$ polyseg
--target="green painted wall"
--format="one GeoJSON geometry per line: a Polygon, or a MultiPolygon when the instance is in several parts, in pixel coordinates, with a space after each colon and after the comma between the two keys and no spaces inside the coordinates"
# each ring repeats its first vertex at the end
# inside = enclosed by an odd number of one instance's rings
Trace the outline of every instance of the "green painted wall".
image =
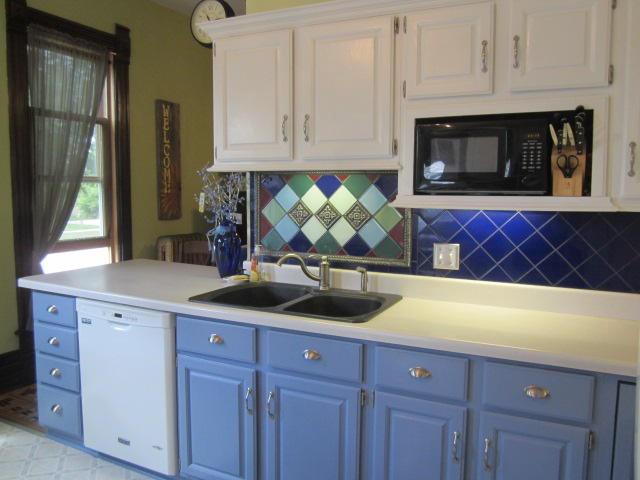
{"type": "Polygon", "coordinates": [[[246,0],[246,9],[247,13],[255,13],[278,9],[287,8],[318,3],[328,0],[246,0]]]}
{"type": "MultiPolygon", "coordinates": [[[[211,52],[195,43],[190,34],[188,18],[147,0],[28,0],[29,6],[105,31],[113,32],[115,22],[131,28],[132,52],[130,72],[130,102],[133,229],[133,252],[135,257],[155,257],[155,239],[161,235],[204,230],[205,225],[195,208],[194,195],[199,189],[200,181],[194,172],[210,161],[212,148],[212,87],[211,52]],[[154,112],[154,101],[159,98],[179,103],[181,110],[182,187],[183,218],[175,221],[157,221],[154,112]]],[[[2,227],[0,234],[0,323],[0,353],[15,349],[17,345],[13,332],[16,328],[15,285],[12,251],[10,177],[7,114],[7,87],[4,1],[0,9],[0,155],[0,220],[2,227]]]]}

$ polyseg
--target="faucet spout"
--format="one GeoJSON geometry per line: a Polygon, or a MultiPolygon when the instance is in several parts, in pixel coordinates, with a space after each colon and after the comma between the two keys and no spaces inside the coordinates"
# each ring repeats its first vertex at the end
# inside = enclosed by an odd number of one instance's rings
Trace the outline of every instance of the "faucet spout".
{"type": "Polygon", "coordinates": [[[293,253],[289,253],[279,258],[275,265],[280,266],[286,261],[290,259],[296,260],[299,263],[302,270],[305,275],[312,280],[319,282],[319,290],[325,291],[330,289],[330,264],[326,256],[322,256],[319,267],[319,275],[313,274],[308,268],[304,260],[300,255],[293,253]]]}

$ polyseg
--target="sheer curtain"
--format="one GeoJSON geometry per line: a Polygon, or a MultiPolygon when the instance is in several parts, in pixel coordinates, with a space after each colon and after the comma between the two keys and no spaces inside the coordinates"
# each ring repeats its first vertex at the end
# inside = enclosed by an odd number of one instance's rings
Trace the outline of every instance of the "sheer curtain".
{"type": "Polygon", "coordinates": [[[103,92],[108,65],[108,53],[106,49],[64,34],[39,27],[31,26],[28,31],[28,88],[32,127],[32,157],[34,162],[33,219],[34,249],[32,259],[34,272],[41,271],[40,263],[59,239],[71,214],[80,188],[98,110],[103,92]]]}

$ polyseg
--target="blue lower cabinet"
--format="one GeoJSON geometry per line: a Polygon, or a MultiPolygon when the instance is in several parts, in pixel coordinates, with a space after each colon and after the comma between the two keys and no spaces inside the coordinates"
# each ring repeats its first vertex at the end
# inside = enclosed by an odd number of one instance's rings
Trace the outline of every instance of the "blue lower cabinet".
{"type": "Polygon", "coordinates": [[[417,478],[425,478],[444,480],[459,480],[463,475],[464,448],[466,437],[466,408],[444,404],[382,392],[376,392],[375,402],[374,459],[374,480],[413,480],[417,478]]]}
{"type": "Polygon", "coordinates": [[[178,355],[178,395],[181,474],[202,480],[250,480],[256,478],[256,435],[255,370],[251,369],[183,355],[178,355]]]}
{"type": "Polygon", "coordinates": [[[481,413],[479,454],[477,476],[479,480],[494,480],[578,480],[585,479],[588,457],[589,429],[543,421],[490,413],[481,413]]]}
{"type": "Polygon", "coordinates": [[[629,383],[619,383],[618,396],[616,426],[613,461],[613,467],[611,480],[633,480],[634,476],[634,453],[635,451],[634,444],[636,385],[629,383]]]}
{"type": "Polygon", "coordinates": [[[360,411],[360,388],[282,375],[268,374],[267,379],[266,427],[267,437],[267,479],[272,480],[356,480],[358,476],[359,453],[360,411]]]}
{"type": "Polygon", "coordinates": [[[53,431],[54,433],[77,439],[82,439],[82,417],[81,398],[79,394],[46,385],[40,383],[37,387],[38,420],[41,425],[53,431]]]}

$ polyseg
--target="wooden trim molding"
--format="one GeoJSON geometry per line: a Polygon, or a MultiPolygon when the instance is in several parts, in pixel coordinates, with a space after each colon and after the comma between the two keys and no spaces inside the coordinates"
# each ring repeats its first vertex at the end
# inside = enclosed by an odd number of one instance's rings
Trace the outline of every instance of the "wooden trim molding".
{"type": "MultiPolygon", "coordinates": [[[[119,223],[117,243],[120,260],[131,259],[131,215],[129,101],[129,83],[128,72],[131,48],[129,28],[116,24],[114,35],[51,14],[28,7],[25,0],[5,0],[10,129],[10,156],[12,184],[15,270],[17,278],[38,273],[32,259],[33,245],[33,228],[32,202],[34,186],[33,163],[31,154],[30,115],[28,104],[28,93],[27,28],[32,24],[44,26],[106,47],[113,53],[115,65],[114,74],[116,107],[114,124],[116,145],[115,157],[117,177],[118,203],[117,219],[119,223]]],[[[33,363],[25,359],[33,357],[33,335],[29,327],[29,319],[31,315],[30,291],[18,287],[17,296],[19,330],[15,333],[19,336],[21,363],[33,367],[33,363]]]]}

